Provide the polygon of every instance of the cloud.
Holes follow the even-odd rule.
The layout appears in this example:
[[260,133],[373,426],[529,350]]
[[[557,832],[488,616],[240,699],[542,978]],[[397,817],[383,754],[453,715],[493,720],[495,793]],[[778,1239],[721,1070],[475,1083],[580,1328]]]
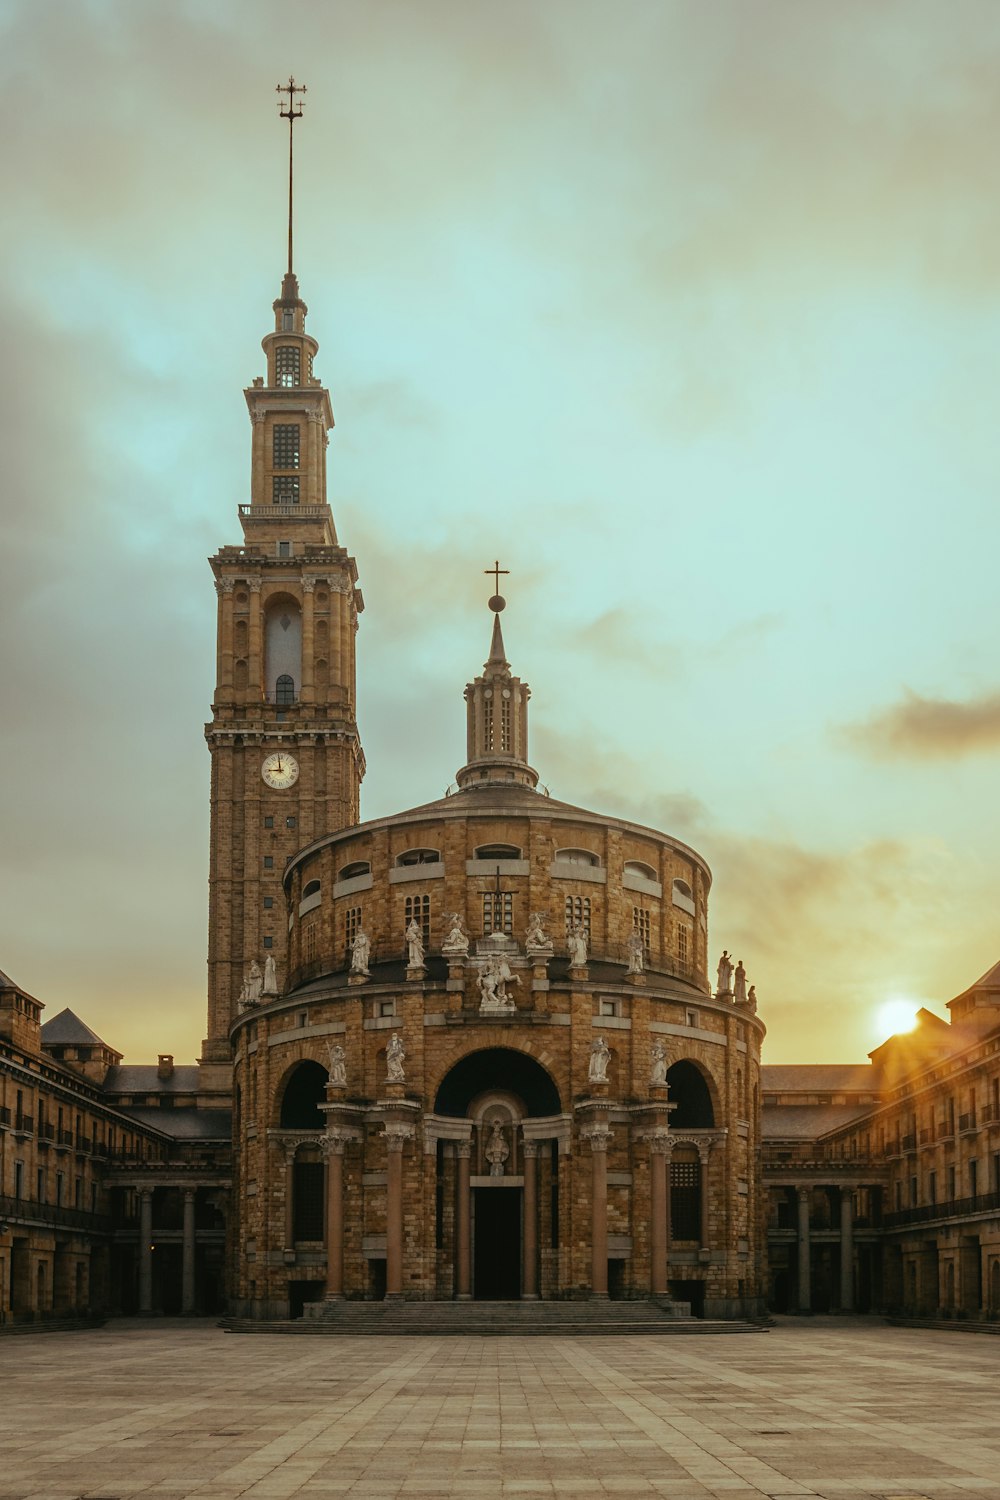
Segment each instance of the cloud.
[[913,759],[924,760],[947,760],[1000,748],[1000,692],[988,693],[964,702],[928,697],[906,690],[903,701],[873,715],[869,719],[840,729],[840,737],[859,750],[879,760]]

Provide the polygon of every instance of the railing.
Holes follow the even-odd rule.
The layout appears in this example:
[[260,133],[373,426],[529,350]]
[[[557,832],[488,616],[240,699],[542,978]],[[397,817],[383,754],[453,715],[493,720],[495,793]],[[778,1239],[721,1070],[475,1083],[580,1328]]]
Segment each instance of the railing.
[[988,1123],[995,1124],[1000,1123],[1000,1112],[993,1104],[988,1104],[982,1110],[981,1114],[983,1123]]
[[950,1200],[935,1204],[917,1206],[884,1214],[884,1227],[890,1228],[911,1224],[924,1223],[937,1219],[967,1217],[1000,1210],[1000,1192]]
[[974,1110],[959,1116],[959,1133],[966,1133],[978,1129],[976,1113]]
[[72,1131],[63,1129],[59,1133],[58,1139],[60,1144],[67,1147],[73,1146],[73,1135]]
[[0,1220],[25,1223],[38,1222],[97,1232],[108,1232],[113,1224],[109,1215],[92,1213],[83,1210],[35,1202],[6,1195],[0,1195]]
[[313,505],[281,502],[256,505],[240,502],[238,509],[240,518],[263,519],[271,517],[279,519],[297,518],[302,519],[320,519],[329,515],[329,507],[325,505]]
[[919,1135],[919,1143],[922,1145],[927,1144],[932,1140],[933,1136],[932,1129],[929,1127],[920,1128]]
[[917,1140],[915,1134],[910,1133],[902,1136],[901,1143],[903,1152],[911,1152],[916,1150]]
[[38,1124],[37,1137],[40,1144],[46,1143],[54,1140],[55,1136],[55,1127],[51,1124],[47,1122]]
[[948,1120],[942,1120],[938,1122],[936,1135],[938,1140],[946,1140],[954,1137],[954,1123]]
[[9,1126],[11,1122],[11,1111],[9,1107],[4,1106],[0,1108],[0,1126]]
[[33,1116],[21,1113],[15,1116],[13,1127],[15,1133],[32,1134],[34,1129],[34,1120]]

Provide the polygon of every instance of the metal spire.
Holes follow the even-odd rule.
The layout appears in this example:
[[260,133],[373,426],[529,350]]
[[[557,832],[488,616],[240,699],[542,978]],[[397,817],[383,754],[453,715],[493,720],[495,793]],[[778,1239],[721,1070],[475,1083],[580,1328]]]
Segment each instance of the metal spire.
[[291,74],[287,85],[276,85],[276,91],[281,95],[287,94],[287,108],[285,100],[279,100],[279,117],[288,120],[289,124],[288,252],[288,275],[292,275],[293,265],[293,134],[294,122],[303,116],[304,106],[301,102],[296,108],[296,95],[304,94],[307,90],[305,85],[297,85]]

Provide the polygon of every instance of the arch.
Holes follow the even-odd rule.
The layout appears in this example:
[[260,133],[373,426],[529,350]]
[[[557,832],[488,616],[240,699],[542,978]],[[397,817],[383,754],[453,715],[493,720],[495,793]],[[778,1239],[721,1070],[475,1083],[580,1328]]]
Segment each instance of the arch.
[[672,890],[674,894],[679,894],[689,901],[693,900],[694,893],[692,888],[689,883],[680,877],[675,877],[672,882]]
[[682,1060],[673,1064],[667,1071],[668,1098],[677,1106],[671,1116],[671,1129],[685,1129],[715,1128],[715,1114],[711,1091],[705,1075],[699,1065],[690,1060]]
[[292,676],[288,673],[281,673],[276,679],[274,700],[277,706],[289,706],[295,701],[295,685]]
[[459,1059],[445,1074],[438,1087],[435,1098],[435,1113],[455,1118],[466,1118],[471,1105],[480,1095],[500,1087],[522,1099],[528,1117],[548,1117],[561,1114],[561,1103],[557,1086],[548,1071],[530,1055],[511,1048],[491,1047],[468,1053]]
[[233,648],[234,656],[240,658],[248,655],[248,624],[246,619],[237,619],[234,623]]
[[594,867],[600,867],[602,862],[599,855],[590,850],[576,847],[569,847],[555,850],[554,859],[556,863],[561,863]]
[[236,661],[234,667],[234,687],[238,690],[246,689],[248,685],[248,664],[246,660],[241,659]]
[[624,874],[632,875],[655,882],[659,879],[653,867],[644,862],[636,860],[627,860],[624,864]]
[[320,1103],[326,1103],[326,1084],[328,1080],[328,1072],[320,1063],[306,1059],[294,1065],[283,1081],[279,1097],[279,1127],[283,1129],[318,1130],[325,1126],[325,1117],[319,1108]]
[[423,864],[438,863],[441,857],[439,850],[431,848],[414,848],[404,851],[396,856],[395,865],[398,868]]
[[487,861],[520,860],[522,856],[521,847],[502,843],[493,843],[477,847],[474,851],[474,858],[478,861]]
[[302,640],[302,617],[299,602],[289,595],[281,594],[270,599],[267,606],[264,625],[265,649],[265,688],[268,701],[276,701],[278,679],[286,676],[291,678],[293,696],[301,680]]
[[371,862],[366,860],[357,860],[342,866],[337,873],[337,881],[343,881],[371,874]]
[[303,899],[319,894],[321,890],[321,883],[318,879],[314,879],[307,882],[303,888],[301,895]]

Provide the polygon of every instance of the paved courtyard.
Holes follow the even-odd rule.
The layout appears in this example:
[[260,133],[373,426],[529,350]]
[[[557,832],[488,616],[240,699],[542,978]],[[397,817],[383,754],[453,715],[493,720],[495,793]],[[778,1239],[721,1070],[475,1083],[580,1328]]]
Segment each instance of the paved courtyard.
[[163,1500],[313,1497],[491,1497],[668,1497],[672,1498],[822,1496],[828,1500],[976,1496],[1000,1499],[1000,1338],[886,1328],[874,1322],[786,1319],[765,1335],[709,1337],[533,1338],[344,1338],[231,1336],[205,1324],[116,1322],[93,1332],[0,1338],[0,1500],[126,1500],[135,1495]]

